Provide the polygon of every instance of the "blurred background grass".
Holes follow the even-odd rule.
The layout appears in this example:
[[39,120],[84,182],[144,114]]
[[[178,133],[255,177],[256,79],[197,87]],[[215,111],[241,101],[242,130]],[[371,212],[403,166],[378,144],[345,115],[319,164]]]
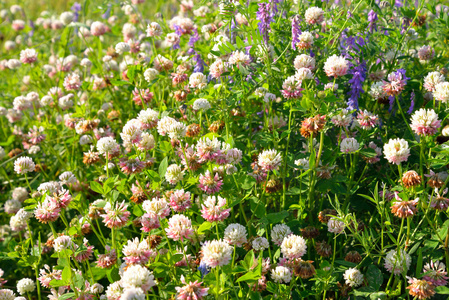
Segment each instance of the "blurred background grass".
[[[127,1],[111,0],[34,0],[0,0],[0,9],[8,9],[14,4],[19,5],[24,8],[27,18],[34,20],[39,17],[42,11],[50,11],[48,12],[59,14],[65,11],[70,11],[73,4],[77,2],[84,7],[85,3],[88,3],[88,8],[87,17],[92,18],[97,17],[106,11],[108,4],[110,4],[115,7],[115,11],[122,4],[131,4],[130,0]],[[174,9],[178,7],[180,1],[174,0],[146,0],[144,4],[139,4],[139,10],[144,13],[144,18],[151,19],[158,12],[165,14],[169,14],[174,11]]]

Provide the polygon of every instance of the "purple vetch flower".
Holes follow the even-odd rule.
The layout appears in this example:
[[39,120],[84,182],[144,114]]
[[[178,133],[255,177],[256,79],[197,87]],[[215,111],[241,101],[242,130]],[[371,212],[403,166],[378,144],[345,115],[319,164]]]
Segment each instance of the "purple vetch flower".
[[206,275],[210,272],[211,268],[206,265],[206,263],[201,260],[200,263],[199,267],[198,265],[198,270],[200,270],[202,280],[205,275]]
[[348,20],[350,17],[351,19],[353,15],[352,14],[350,10],[348,10],[347,12],[347,16]]
[[370,30],[371,34],[374,30],[378,30],[377,29],[376,21],[378,20],[378,17],[376,13],[372,10],[368,13],[368,20],[370,23]]
[[363,89],[363,82],[365,81],[366,71],[366,62],[363,61],[362,63],[357,66],[352,68],[352,69],[348,72],[354,76],[347,82],[350,84],[350,89],[348,93],[349,97],[350,96],[347,103],[350,110],[357,109],[358,109],[358,100],[360,96],[360,94],[365,92]]
[[273,20],[270,13],[270,8],[271,8],[269,3],[260,3],[258,4],[259,8],[256,14],[257,18],[257,20],[259,20],[258,26],[260,34],[262,35],[265,43],[268,44],[268,35],[270,27],[270,24]]
[[110,16],[110,14],[112,6],[111,4],[108,4],[107,9],[105,12],[102,16],[103,19],[108,19]]
[[182,36],[186,31],[182,28],[179,26],[175,24],[174,26],[175,30],[175,33],[179,35],[180,36]]
[[388,110],[390,114],[392,111],[393,107],[395,98],[393,96],[389,96],[389,110]]
[[79,13],[81,10],[81,5],[77,2],[75,2],[71,8],[72,12],[73,10],[74,16],[74,20],[72,21],[77,22],[79,18]]
[[33,21],[31,19],[29,22],[29,26],[33,29],[29,32],[28,36],[29,34],[29,37],[32,37],[34,34],[35,26]]
[[292,47],[295,51],[296,49],[296,43],[298,43],[300,34],[302,33],[300,27],[300,17],[301,16],[297,15],[293,17],[292,22]]
[[231,21],[230,36],[231,43],[235,43],[236,35],[236,30],[235,30],[237,27],[235,22],[233,18]]
[[411,102],[409,110],[408,109],[407,113],[410,114],[413,112],[414,106],[415,94],[413,90],[410,97]]
[[194,72],[201,72],[201,74],[204,70],[204,66],[206,66],[206,64],[202,59],[200,54],[195,51],[194,50],[195,56],[194,54],[193,60],[195,63]]
[[277,4],[281,2],[281,0],[269,0],[269,1],[271,5],[272,11],[271,9],[272,13],[271,11],[271,17],[275,17],[274,16],[278,11]]
[[405,34],[407,30],[411,23],[411,20],[408,18],[404,18],[402,19],[401,28],[402,28],[401,31],[401,35]]
[[402,4],[400,0],[395,0],[395,4],[393,4],[397,7],[403,7],[403,2]]

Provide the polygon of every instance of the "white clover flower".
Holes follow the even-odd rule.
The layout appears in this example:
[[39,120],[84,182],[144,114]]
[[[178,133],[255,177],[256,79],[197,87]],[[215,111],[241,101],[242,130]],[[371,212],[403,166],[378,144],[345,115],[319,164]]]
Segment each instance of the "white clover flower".
[[424,78],[424,82],[423,86],[426,90],[430,92],[434,92],[436,88],[436,85],[440,83],[443,83],[445,79],[445,76],[441,74],[437,71],[433,71],[435,72],[431,72]]
[[211,106],[208,100],[203,98],[200,98],[194,101],[192,108],[195,110],[201,110],[206,111],[211,108]]
[[72,172],[68,171],[65,171],[67,172],[63,172],[59,177],[59,180],[64,184],[73,184],[77,182],[77,180],[75,176]]
[[252,246],[255,251],[262,251],[269,248],[269,244],[268,240],[264,237],[256,237],[252,242]]
[[398,275],[402,273],[406,273],[408,270],[411,264],[411,258],[409,254],[407,254],[403,249],[398,252],[397,250],[392,250],[388,252],[385,258],[385,262],[384,265],[387,270],[395,275]]
[[127,289],[128,288],[140,288],[145,292],[152,288],[156,284],[154,280],[154,276],[148,269],[138,264],[136,265],[129,266],[123,274],[121,280],[123,288]]
[[74,244],[70,236],[64,235],[58,237],[54,240],[54,244],[53,247],[56,252],[60,252],[67,249],[72,249],[74,246]]
[[271,276],[274,281],[278,283],[288,283],[290,282],[292,278],[292,274],[290,270],[286,267],[282,266],[277,266],[276,268],[271,271]]
[[145,294],[141,288],[137,288],[131,287],[132,288],[127,288],[125,289],[120,297],[120,300],[145,300],[146,297]]
[[407,160],[410,154],[410,151],[407,140],[396,138],[398,139],[390,139],[387,144],[384,145],[384,153],[385,157],[390,163],[397,164],[397,165]]
[[355,138],[346,138],[344,139],[343,139],[340,145],[340,149],[342,153],[346,153],[347,154],[356,152],[360,147],[360,145]]
[[28,278],[23,278],[17,282],[17,290],[21,296],[27,293],[32,292],[34,291],[36,287],[35,283],[32,279]]
[[40,152],[41,148],[37,145],[35,145],[31,146],[28,150],[28,153],[31,154],[36,154]]
[[173,164],[169,166],[166,171],[165,178],[170,184],[174,185],[180,181],[182,181],[184,176],[184,172],[181,167],[175,164]]
[[25,174],[31,172],[33,172],[35,168],[35,164],[31,158],[26,156],[25,156],[18,158],[14,163],[14,169],[17,174]]
[[281,244],[281,252],[283,256],[289,259],[293,259],[302,257],[306,252],[307,248],[306,241],[301,236],[293,235],[295,234],[292,234],[285,236]]
[[115,49],[116,53],[121,54],[126,53],[124,52],[129,52],[131,49],[130,45],[127,43],[123,42],[119,42],[115,47]]
[[324,12],[321,8],[317,7],[309,7],[306,11],[304,17],[305,15],[305,19],[308,24],[320,24],[324,19]]
[[433,93],[433,97],[436,98],[434,99],[440,101],[445,102],[445,103],[449,101],[449,82],[441,82],[437,84],[436,83],[435,90]]
[[239,247],[240,247],[245,243],[247,242],[247,233],[246,229],[243,225],[235,223],[234,223],[227,226],[224,232],[224,240],[228,242],[231,245],[235,245]]
[[90,288],[90,292],[94,294],[99,294],[103,293],[104,289],[103,285],[99,284],[100,283],[97,283],[93,284]]
[[294,61],[294,68],[298,70],[302,68],[307,68],[311,70],[312,72],[315,68],[316,60],[312,57],[308,55],[305,54],[301,54],[296,57]]
[[230,263],[232,257],[233,249],[226,241],[218,240],[211,241],[207,241],[203,244],[202,249],[203,258],[202,260],[208,267],[214,268],[218,266],[222,266],[227,265]]
[[274,243],[279,246],[281,245],[285,237],[291,234],[292,233],[290,227],[285,224],[278,224],[272,227],[271,236],[273,243]]
[[347,270],[346,270],[343,276],[345,280],[345,283],[352,287],[356,287],[360,286],[363,282],[364,278],[363,274],[357,269],[355,268],[351,268]]
[[191,88],[195,88],[202,89],[206,87],[207,83],[207,76],[200,72],[196,72],[192,74],[191,74],[189,78],[189,84]]
[[327,76],[332,77],[340,77],[346,75],[349,68],[348,61],[342,56],[333,55],[327,59],[324,65],[324,70]]
[[150,83],[155,79],[156,79],[160,72],[153,68],[149,68],[145,70],[144,75],[145,80],[149,83]]
[[66,12],[61,13],[60,18],[59,18],[61,22],[65,25],[67,25],[71,23],[73,21],[75,16],[74,16],[73,12],[68,11]]
[[102,154],[112,153],[116,151],[117,150],[119,146],[115,139],[111,137],[103,137],[99,139],[96,146],[99,153]]
[[12,290],[8,289],[0,289],[0,300],[14,300],[15,296],[14,292]]
[[28,197],[28,193],[26,189],[27,188],[22,187],[18,187],[14,189],[12,193],[12,198],[15,200],[21,201],[21,202],[25,201]]
[[259,154],[258,159],[258,164],[262,169],[266,171],[277,170],[282,162],[282,160],[281,156],[276,150],[272,149],[270,150],[265,150],[261,153]]
[[376,81],[378,82],[374,82],[370,87],[369,93],[374,99],[378,100],[387,97],[387,95],[383,88],[384,86],[384,82],[382,81]]

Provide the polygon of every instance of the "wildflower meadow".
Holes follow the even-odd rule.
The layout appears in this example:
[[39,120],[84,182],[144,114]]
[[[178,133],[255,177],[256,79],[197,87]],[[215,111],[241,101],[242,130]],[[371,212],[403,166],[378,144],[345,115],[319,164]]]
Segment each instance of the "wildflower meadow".
[[433,0],[322,0],[78,0],[58,1],[0,0],[0,300],[12,300],[289,299],[448,299],[449,231],[449,119],[449,2]]

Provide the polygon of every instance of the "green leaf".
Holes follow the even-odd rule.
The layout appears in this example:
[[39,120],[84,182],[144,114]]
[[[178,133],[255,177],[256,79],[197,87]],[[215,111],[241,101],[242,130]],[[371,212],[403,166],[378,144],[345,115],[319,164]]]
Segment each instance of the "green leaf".
[[239,282],[245,281],[250,283],[255,282],[259,280],[261,276],[259,273],[260,272],[251,271],[238,278],[236,282],[238,283]]
[[275,213],[271,213],[266,215],[267,218],[270,224],[275,224],[280,222],[286,218],[289,214],[287,211],[280,211],[282,212]]
[[62,281],[68,285],[70,284],[71,278],[71,271],[70,266],[66,266],[66,268],[65,266],[62,272]]
[[144,213],[144,211],[140,205],[135,205],[133,208],[133,214],[138,217],[142,216]]
[[207,231],[212,227],[212,223],[207,221],[206,221],[202,223],[198,229],[198,234],[203,234]]
[[[418,253],[418,259],[416,267],[416,274],[418,275],[422,271],[423,265],[423,259],[422,248],[423,247],[419,248]],[[418,244],[420,244],[419,242]]]
[[62,295],[57,299],[61,300],[65,300],[71,298],[75,296],[75,293],[73,292],[69,293],[67,293]]
[[251,176],[248,175],[244,177],[243,182],[241,186],[242,189],[247,190],[251,189],[256,183],[257,183],[255,178]]
[[376,157],[377,155],[377,154],[374,149],[370,148],[368,148],[360,150],[360,154],[361,154],[366,157],[371,158]]
[[15,139],[15,135],[10,135],[7,140],[8,141],[2,142],[0,142],[0,146],[8,146],[13,143]]
[[165,157],[162,161],[160,165],[159,164],[159,168],[158,170],[159,176],[161,179],[165,177],[166,171],[168,167],[168,157]]
[[120,280],[120,278],[119,271],[117,267],[114,267],[108,271],[107,274],[108,280],[112,283],[116,281]]
[[101,184],[95,181],[91,181],[90,183],[90,187],[93,191],[103,195],[104,194],[103,192],[103,188]]
[[378,291],[383,282],[383,278],[382,273],[376,266],[371,264],[369,266],[365,276],[370,287],[371,287],[376,291]]
[[50,286],[53,287],[59,287],[67,285],[63,280],[58,280],[54,279],[50,281]]
[[435,288],[435,292],[438,294],[449,295],[449,288],[445,286],[439,286]]

